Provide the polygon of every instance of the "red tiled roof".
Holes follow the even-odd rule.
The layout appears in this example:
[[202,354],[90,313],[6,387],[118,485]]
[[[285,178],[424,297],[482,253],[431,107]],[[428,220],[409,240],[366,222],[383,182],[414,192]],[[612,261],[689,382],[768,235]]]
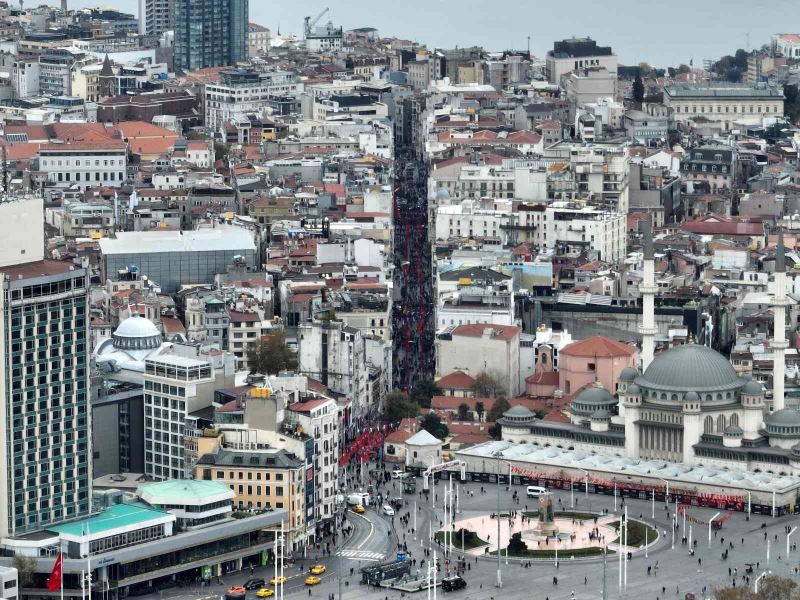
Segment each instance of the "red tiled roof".
[[175,318],[167,317],[162,317],[161,319],[164,330],[167,333],[180,333],[186,331],[185,327],[181,321]]
[[555,371],[543,371],[541,372],[532,374],[525,379],[526,383],[530,383],[536,385],[553,386],[557,386],[559,382],[559,373]]
[[457,371],[444,376],[437,381],[436,384],[439,388],[443,389],[466,390],[471,389],[475,382],[474,378],[467,374],[462,372]]
[[764,235],[764,223],[759,219],[753,219],[747,220],[732,218],[728,218],[717,215],[707,215],[696,219],[684,221],[681,227],[682,230],[701,235],[736,235],[751,236]]
[[561,350],[561,354],[566,354],[571,356],[600,357],[631,356],[637,351],[633,346],[601,336],[594,336],[583,340],[577,341],[568,345]]
[[289,406],[289,410],[296,412],[309,412],[314,409],[324,404],[330,400],[328,399],[312,399],[301,402],[297,402]]
[[391,433],[385,438],[385,442],[394,443],[402,443],[414,435],[414,432],[409,431],[405,430],[398,430]]
[[489,324],[467,324],[458,326],[452,331],[452,335],[471,337],[482,337],[486,329],[493,331],[491,339],[498,339],[508,341],[512,340],[520,333],[521,329],[517,326],[513,326]]
[[457,434],[452,436],[449,441],[460,445],[473,445],[489,441],[492,437],[487,433],[465,433],[463,434]]
[[231,310],[228,311],[230,322],[256,322],[260,321],[260,317],[256,313],[252,312],[246,312]]

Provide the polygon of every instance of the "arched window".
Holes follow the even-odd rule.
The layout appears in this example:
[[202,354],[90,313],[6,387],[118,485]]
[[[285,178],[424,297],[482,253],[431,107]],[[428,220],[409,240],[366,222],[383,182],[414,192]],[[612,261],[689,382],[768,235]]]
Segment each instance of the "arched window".
[[726,420],[724,415],[719,415],[717,418],[717,432],[723,432],[726,426]]
[[730,420],[730,424],[738,426],[739,424],[739,418],[737,413],[735,413],[731,415]]
[[712,433],[713,431],[713,419],[710,415],[705,418],[704,423],[704,433]]

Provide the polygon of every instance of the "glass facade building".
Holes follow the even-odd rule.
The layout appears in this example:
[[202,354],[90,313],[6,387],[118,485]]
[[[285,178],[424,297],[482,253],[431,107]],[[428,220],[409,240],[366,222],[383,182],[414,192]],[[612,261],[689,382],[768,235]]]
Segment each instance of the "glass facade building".
[[174,59],[175,69],[186,71],[208,67],[229,66],[248,59],[248,34],[249,0],[175,0],[175,28]]
[[0,364],[0,403],[3,413],[0,429],[2,465],[0,469],[0,537],[14,536],[41,529],[61,521],[87,515],[90,509],[91,491],[88,340],[88,269],[65,262],[44,260],[1,268],[2,292],[0,296],[0,340],[3,345],[3,360]]

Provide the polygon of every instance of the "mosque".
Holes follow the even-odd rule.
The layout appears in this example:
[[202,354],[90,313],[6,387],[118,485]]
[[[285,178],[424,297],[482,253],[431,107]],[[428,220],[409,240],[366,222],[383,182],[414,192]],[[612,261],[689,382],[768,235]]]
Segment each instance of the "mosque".
[[749,378],[739,376],[725,357],[709,347],[692,343],[672,348],[654,357],[655,338],[654,299],[655,294],[652,234],[648,224],[644,236],[644,280],[641,289],[643,297],[641,371],[629,367],[622,370],[618,378],[616,394],[612,395],[598,383],[584,388],[573,399],[569,407],[571,424],[538,420],[525,406],[514,406],[498,420],[502,428],[502,440],[635,459],[656,460],[700,466],[792,476],[800,476],[800,411],[785,407],[784,390],[786,337],[785,333],[786,309],[793,301],[787,296],[783,234],[779,234],[774,277],[774,293],[771,304],[776,325],[770,345],[774,351],[774,377],[772,411],[768,410],[762,385]]

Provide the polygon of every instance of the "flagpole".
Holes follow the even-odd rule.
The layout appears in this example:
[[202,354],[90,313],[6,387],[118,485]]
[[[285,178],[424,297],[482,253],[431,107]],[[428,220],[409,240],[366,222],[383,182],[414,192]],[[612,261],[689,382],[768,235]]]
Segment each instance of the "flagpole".
[[61,559],[60,578],[60,600],[64,600],[64,593],[63,570],[63,556],[60,551],[59,556],[60,557],[56,560]]

